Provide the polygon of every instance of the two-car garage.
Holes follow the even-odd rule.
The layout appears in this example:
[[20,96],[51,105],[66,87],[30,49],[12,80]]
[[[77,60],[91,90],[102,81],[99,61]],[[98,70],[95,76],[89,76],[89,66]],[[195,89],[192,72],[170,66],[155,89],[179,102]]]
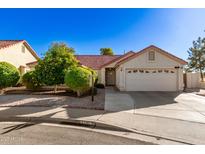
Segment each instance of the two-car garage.
[[139,69],[128,68],[125,72],[125,87],[126,91],[176,91],[177,89],[177,70],[175,69],[152,69],[145,68],[141,69],[137,68]]
[[124,91],[180,91],[184,89],[183,72],[183,66],[187,64],[187,62],[161,49],[155,46],[150,46],[121,61],[116,64],[116,74],[117,76],[116,81],[116,86],[119,90]]

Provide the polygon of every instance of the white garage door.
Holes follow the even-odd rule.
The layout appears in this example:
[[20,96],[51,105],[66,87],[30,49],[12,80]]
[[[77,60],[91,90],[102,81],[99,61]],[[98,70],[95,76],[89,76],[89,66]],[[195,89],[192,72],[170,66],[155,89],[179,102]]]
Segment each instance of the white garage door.
[[177,74],[176,70],[172,69],[150,69],[127,69],[126,72],[126,80],[125,78],[126,86],[126,91],[176,91],[177,89]]

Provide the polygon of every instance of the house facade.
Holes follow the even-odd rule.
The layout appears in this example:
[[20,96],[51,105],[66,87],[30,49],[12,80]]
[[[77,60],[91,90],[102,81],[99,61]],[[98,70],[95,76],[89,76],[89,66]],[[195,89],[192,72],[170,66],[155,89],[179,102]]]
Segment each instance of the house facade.
[[124,91],[179,91],[183,90],[184,86],[183,75],[183,68],[187,63],[187,62],[159,48],[152,45],[138,52],[129,52],[123,55],[111,56],[100,56],[78,55],[77,58],[81,63],[81,64],[92,68],[98,72],[99,80],[98,82],[106,85],[107,86],[116,86],[119,90]]
[[[98,76],[98,83],[102,83],[107,86],[113,86],[117,87],[120,91],[179,91],[183,90],[184,86],[183,75],[183,68],[187,63],[187,62],[155,46],[152,45],[138,52],[130,51],[123,55],[115,55],[111,56],[105,55],[75,55],[80,64],[89,67],[93,69],[97,72]],[[36,62],[27,63],[31,70],[38,63]]]
[[16,67],[18,70],[19,68],[20,73],[23,74],[31,69],[29,68],[31,67],[26,66],[28,65],[26,64],[35,61],[37,61],[39,58],[35,51],[32,48],[25,40],[0,40],[0,61],[4,61],[10,63]]

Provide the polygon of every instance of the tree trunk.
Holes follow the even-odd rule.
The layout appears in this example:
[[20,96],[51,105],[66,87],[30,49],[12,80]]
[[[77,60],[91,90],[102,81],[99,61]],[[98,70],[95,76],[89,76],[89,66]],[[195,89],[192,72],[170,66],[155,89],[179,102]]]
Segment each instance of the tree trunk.
[[80,97],[81,96],[81,92],[79,91],[77,91],[77,96]]
[[55,85],[54,90],[55,95],[57,91],[57,85]]
[[3,88],[1,89],[0,90],[0,95],[3,94],[4,94]]
[[200,69],[201,81],[204,82],[203,73],[201,67]]

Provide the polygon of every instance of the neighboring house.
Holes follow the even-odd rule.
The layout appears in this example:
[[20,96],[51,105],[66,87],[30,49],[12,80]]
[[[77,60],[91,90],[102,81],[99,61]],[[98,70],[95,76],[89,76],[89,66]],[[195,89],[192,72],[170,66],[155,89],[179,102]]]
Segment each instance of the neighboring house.
[[26,64],[35,61],[37,61],[39,58],[35,51],[34,51],[28,43],[24,40],[0,40],[0,61],[4,61],[12,64],[17,68],[18,68],[21,74],[23,74],[31,69],[29,68],[31,67],[26,66],[28,65]]
[[[81,64],[91,68],[97,71],[99,77],[98,82],[106,85],[107,86],[116,86],[119,90],[124,91],[178,91],[183,90],[184,86],[183,75],[183,66],[187,64],[187,62],[159,48],[152,45],[136,53],[131,51],[123,55],[106,56],[104,55],[76,55],[76,57],[80,62]],[[29,64],[34,66],[38,63],[34,62]]]

